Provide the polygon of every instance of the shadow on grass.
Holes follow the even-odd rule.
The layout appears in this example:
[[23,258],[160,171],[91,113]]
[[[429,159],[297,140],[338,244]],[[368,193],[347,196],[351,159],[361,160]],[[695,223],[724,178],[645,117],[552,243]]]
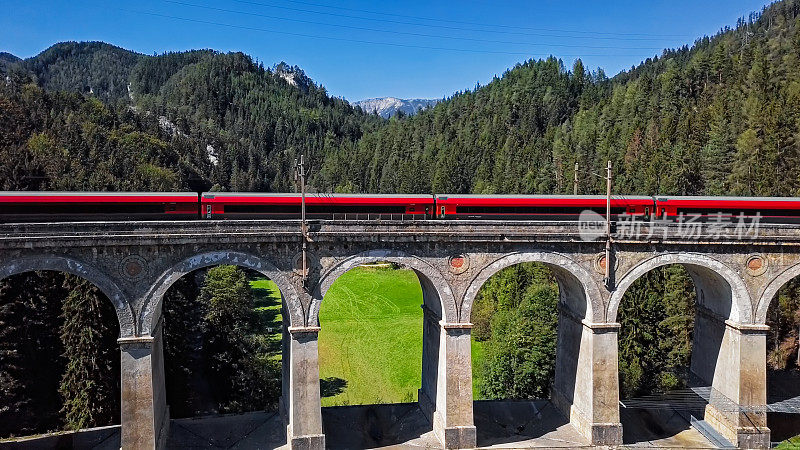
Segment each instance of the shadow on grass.
[[[769,406],[767,414],[767,425],[771,431],[771,441],[776,442],[786,441],[800,434],[800,371],[796,369],[780,370],[774,370],[768,369],[767,376],[767,402]],[[793,447],[794,442],[787,442],[782,448],[800,448],[800,446]],[[794,439],[791,441],[800,441],[800,439]]]
[[[540,438],[549,433],[556,432],[570,422],[547,400],[479,400],[473,402],[474,422],[476,427],[477,443],[479,447],[486,447],[494,445],[511,445],[529,440]],[[574,438],[569,434],[556,437],[566,442]],[[581,446],[582,442],[575,442],[577,448]]]
[[326,407],[322,408],[323,427],[326,431],[326,446],[330,449],[369,449],[397,445],[403,448],[437,448],[434,442],[417,442],[407,446],[402,445],[419,438],[425,433],[430,431],[432,427],[416,403],[399,403],[397,404],[362,405]]
[[329,377],[320,379],[320,389],[321,397],[332,397],[336,395],[340,394],[344,392],[348,384],[347,380],[341,378],[335,377]]
[[[251,284],[251,291],[253,295],[253,299],[254,309],[257,320],[257,326],[266,343],[269,353],[276,356],[281,354],[282,323],[281,310],[281,296],[279,291],[266,287],[256,287]],[[258,272],[249,271],[248,278],[251,283],[269,280]]]

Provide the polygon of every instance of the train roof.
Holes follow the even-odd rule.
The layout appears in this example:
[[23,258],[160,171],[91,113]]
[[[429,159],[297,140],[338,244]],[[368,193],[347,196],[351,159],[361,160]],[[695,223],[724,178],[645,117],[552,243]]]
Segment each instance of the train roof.
[[14,203],[112,203],[116,202],[123,203],[198,203],[198,196],[196,192],[75,192],[49,191],[0,191],[0,202],[5,204]]
[[654,196],[657,201],[669,201],[673,200],[688,201],[761,201],[768,202],[772,201],[777,202],[800,202],[800,197],[754,197],[732,196],[670,196],[659,195]]
[[[392,198],[399,199],[403,198],[418,199],[432,199],[434,195],[428,194],[356,194],[334,193],[306,193],[306,197],[319,198]],[[281,193],[247,192],[203,192],[201,196],[205,198],[226,197],[287,197],[291,198],[300,197],[302,193]]]
[[170,197],[183,196],[196,198],[198,194],[195,192],[129,192],[107,191],[98,191],[94,192],[90,191],[6,191],[0,191],[0,196],[50,196],[89,196],[93,197],[100,196],[127,196]]
[[[435,194],[436,199],[458,199],[462,198],[467,199],[551,199],[558,200],[562,199],[567,200],[591,200],[606,199],[606,195],[556,195],[552,194],[548,195],[512,194],[489,195],[477,194]],[[612,195],[611,198],[615,200],[653,200],[651,196],[629,195]]]

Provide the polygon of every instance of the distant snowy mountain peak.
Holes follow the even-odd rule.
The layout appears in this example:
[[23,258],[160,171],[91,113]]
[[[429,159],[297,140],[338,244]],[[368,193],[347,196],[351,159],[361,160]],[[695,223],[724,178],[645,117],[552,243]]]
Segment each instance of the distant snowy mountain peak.
[[435,106],[440,100],[436,99],[401,99],[393,97],[382,97],[380,98],[374,98],[353,102],[352,105],[361,107],[365,112],[370,113],[377,112],[381,117],[388,118],[394,116],[400,111],[407,115],[413,115],[420,109],[424,109]]

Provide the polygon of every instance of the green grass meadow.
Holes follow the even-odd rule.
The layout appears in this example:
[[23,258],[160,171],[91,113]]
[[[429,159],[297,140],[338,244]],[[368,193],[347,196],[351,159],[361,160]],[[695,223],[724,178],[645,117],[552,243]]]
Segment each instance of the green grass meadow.
[[800,435],[793,437],[782,442],[778,444],[775,448],[779,450],[787,450],[791,449],[795,450],[800,449]]
[[[418,278],[412,270],[400,269],[384,266],[363,266],[351,270],[340,277],[332,286],[323,299],[319,316],[321,328],[318,341],[322,400],[323,406],[410,402],[417,401],[417,390],[421,386],[423,313],[421,308],[422,292]],[[256,276],[250,281],[257,310],[266,328],[264,336],[274,350],[273,357],[280,358],[281,323],[279,290],[271,280]],[[472,356],[476,374],[482,360],[483,349],[481,344],[473,341]],[[473,388],[477,398],[480,380],[475,378]]]
[[281,314],[281,294],[276,284],[272,281],[260,275],[251,274],[249,281],[253,295],[255,310],[259,319],[263,332],[259,337],[264,343],[269,350],[269,358],[281,360],[282,319]]
[[320,373],[322,384],[322,406],[403,402],[416,401],[421,378],[422,342],[422,291],[416,275],[412,270],[396,270],[389,267],[358,267],[342,275],[331,287],[322,302],[319,317],[321,329],[319,337]]
[[480,392],[482,382],[482,378],[481,374],[484,357],[484,350],[485,342],[480,342],[473,339],[471,341],[471,351],[473,378],[473,399],[478,400],[482,399]]

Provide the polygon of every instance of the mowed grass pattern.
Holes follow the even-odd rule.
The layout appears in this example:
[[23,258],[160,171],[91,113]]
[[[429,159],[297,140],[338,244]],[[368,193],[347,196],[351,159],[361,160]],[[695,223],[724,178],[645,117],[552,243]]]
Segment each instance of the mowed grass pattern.
[[423,313],[421,308],[422,292],[417,275],[412,270],[374,267],[357,267],[342,275],[331,287],[322,302],[319,315],[321,328],[318,341],[323,406],[407,402],[416,401],[421,381]]
[[282,323],[281,308],[281,294],[276,284],[271,280],[258,274],[250,274],[249,283],[253,294],[254,304],[254,308],[258,318],[261,331],[259,338],[269,351],[269,358],[279,360],[281,359]]

